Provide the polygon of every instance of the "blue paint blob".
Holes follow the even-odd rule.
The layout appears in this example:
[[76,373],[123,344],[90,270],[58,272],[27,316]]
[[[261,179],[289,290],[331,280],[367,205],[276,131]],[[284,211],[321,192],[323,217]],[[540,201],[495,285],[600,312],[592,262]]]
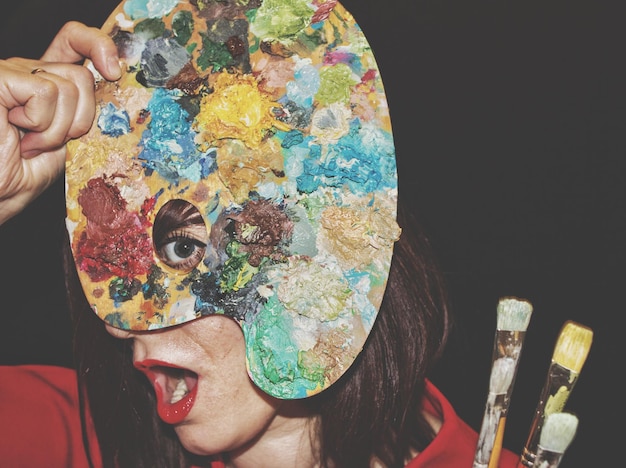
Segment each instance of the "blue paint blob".
[[396,184],[395,171],[396,167],[394,147],[391,135],[378,129],[370,128],[364,129],[358,120],[354,120],[351,124],[350,132],[335,143],[324,148],[325,154],[322,161],[322,146],[312,146],[309,158],[303,161],[303,173],[297,177],[298,190],[304,193],[311,193],[322,187],[348,187],[352,193],[359,195],[365,194],[388,188],[395,188]]
[[177,101],[178,96],[175,91],[170,91],[160,88],[155,90],[148,107],[151,117],[148,127],[142,136],[142,143],[143,149],[139,156],[143,160],[146,167],[156,171],[167,180],[176,184],[182,179],[198,181],[206,177],[215,170],[215,161],[216,153],[213,149],[205,153],[200,152],[194,142],[195,133],[192,129],[189,114]]
[[108,103],[102,110],[98,118],[97,124],[103,134],[112,137],[119,137],[130,132],[131,128],[129,114],[123,109],[117,109],[112,103]]

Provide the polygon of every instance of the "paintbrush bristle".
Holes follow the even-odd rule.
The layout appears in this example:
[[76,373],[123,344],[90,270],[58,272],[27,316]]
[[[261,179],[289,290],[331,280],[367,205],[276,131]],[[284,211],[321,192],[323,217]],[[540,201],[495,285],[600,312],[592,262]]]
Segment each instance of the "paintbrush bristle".
[[513,358],[507,357],[502,357],[494,361],[490,379],[489,392],[493,394],[503,394],[507,392],[515,375],[516,362]]
[[592,343],[593,336],[593,332],[590,328],[572,321],[567,321],[562,328],[555,347],[552,360],[565,368],[580,374],[580,372],[587,357]]
[[547,416],[541,431],[539,444],[543,449],[558,453],[564,453],[571,443],[577,430],[578,424],[578,418],[574,414],[562,412],[554,413]]
[[528,301],[512,297],[501,298],[498,304],[497,311],[497,330],[518,331],[526,331],[530,320],[533,309],[532,305]]

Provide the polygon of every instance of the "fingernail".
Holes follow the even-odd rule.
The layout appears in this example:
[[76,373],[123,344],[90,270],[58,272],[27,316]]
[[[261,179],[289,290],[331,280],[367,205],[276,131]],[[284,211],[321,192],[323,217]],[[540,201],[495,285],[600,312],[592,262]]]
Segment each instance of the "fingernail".
[[107,66],[108,70],[112,77],[116,79],[121,77],[121,66],[118,58],[113,56],[112,56],[107,59]]

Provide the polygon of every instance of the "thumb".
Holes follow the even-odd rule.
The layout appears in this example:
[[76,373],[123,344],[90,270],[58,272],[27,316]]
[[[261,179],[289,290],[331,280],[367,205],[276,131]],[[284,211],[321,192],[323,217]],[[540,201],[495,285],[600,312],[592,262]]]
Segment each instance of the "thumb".
[[98,71],[108,80],[115,80],[122,76],[117,48],[111,37],[97,28],[87,26],[79,22],[71,21],[64,25],[55,37],[40,60],[46,61],[70,63],[76,63],[86,59],[90,59]]

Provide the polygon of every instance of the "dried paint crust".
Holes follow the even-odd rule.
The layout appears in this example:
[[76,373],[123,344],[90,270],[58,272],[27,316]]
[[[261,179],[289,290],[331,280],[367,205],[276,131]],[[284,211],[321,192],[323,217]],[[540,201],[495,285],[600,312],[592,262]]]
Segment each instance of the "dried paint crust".
[[[103,27],[114,38],[125,66],[123,77],[113,84],[97,78],[97,120],[88,134],[71,143],[66,169],[68,226],[77,268],[86,295],[96,313],[109,324],[125,329],[152,330],[178,324],[209,314],[225,314],[240,322],[247,344],[247,363],[252,380],[267,393],[282,398],[301,398],[321,391],[342,375],[359,353],[375,319],[385,290],[394,242],[401,233],[396,221],[397,180],[394,141],[381,77],[367,40],[350,14],[336,1],[164,1],[130,0],[119,5]],[[186,200],[206,226],[206,239],[191,239],[171,244],[201,254],[197,264],[182,271],[163,257],[171,245],[157,245],[155,238],[160,211],[170,200]]]

